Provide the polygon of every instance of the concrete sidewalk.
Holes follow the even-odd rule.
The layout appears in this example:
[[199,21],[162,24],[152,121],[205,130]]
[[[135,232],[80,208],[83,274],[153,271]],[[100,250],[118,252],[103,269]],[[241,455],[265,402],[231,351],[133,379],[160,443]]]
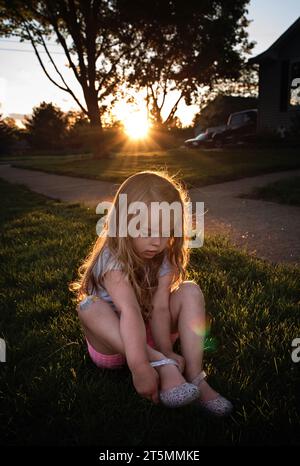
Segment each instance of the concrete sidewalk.
[[192,201],[203,201],[207,212],[205,216],[205,233],[218,233],[228,235],[233,244],[246,249],[248,253],[252,254],[275,263],[281,262],[286,263],[300,263],[300,207],[253,199],[244,199],[237,196],[248,193],[255,187],[264,186],[277,180],[294,176],[300,176],[300,170],[289,171],[272,173],[219,184],[210,185],[203,188],[192,189],[190,193]]
[[[203,201],[205,206],[205,234],[227,234],[234,245],[245,248],[250,254],[273,262],[300,263],[300,208],[266,201],[239,198],[238,196],[249,192],[255,187],[262,186],[277,180],[294,176],[300,176],[300,170],[292,170],[245,178],[240,180],[211,185],[205,187],[191,189],[190,193],[192,201]],[[43,194],[51,198],[73,203],[77,202],[90,207],[95,207],[100,201],[112,199],[119,184],[95,180],[50,174],[42,172],[11,167],[9,164],[1,164],[0,169],[0,177],[12,183],[23,184],[33,191]]]
[[99,202],[113,198],[116,189],[118,185],[108,182],[87,179],[46,173],[39,171],[23,169],[12,167],[8,164],[0,165],[0,177],[11,183],[16,183],[24,185],[33,191],[43,194],[50,198],[57,199],[67,202],[74,203],[78,202],[90,207],[96,206]]

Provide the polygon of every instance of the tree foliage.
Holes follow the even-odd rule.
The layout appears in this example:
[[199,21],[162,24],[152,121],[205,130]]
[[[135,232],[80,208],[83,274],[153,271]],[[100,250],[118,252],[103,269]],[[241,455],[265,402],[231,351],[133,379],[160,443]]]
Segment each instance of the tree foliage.
[[17,128],[15,124],[15,121],[11,118],[4,118],[0,113],[0,153],[1,155],[5,154],[9,154],[11,151],[17,138]]
[[28,140],[33,148],[38,149],[47,149],[51,150],[59,148],[63,146],[66,135],[68,121],[65,114],[56,106],[51,103],[42,102],[39,106],[34,107],[31,116],[25,117],[24,122],[28,137]]
[[195,116],[195,123],[200,124],[201,128],[205,128],[217,126],[226,124],[229,116],[232,113],[244,110],[253,108],[257,108],[258,102],[257,97],[246,97],[236,96],[222,95],[218,95],[215,99],[211,101],[202,109],[200,113]]
[[[193,1],[171,0],[167,2],[140,0],[142,1],[118,0],[120,14],[131,24],[137,35],[142,34],[143,40],[140,47],[135,50],[134,59],[134,65],[129,73],[129,81],[139,88],[146,88],[148,107],[154,121],[159,125],[170,126],[178,108],[179,103],[183,98],[187,104],[191,104],[193,98],[198,97],[199,89],[204,86],[212,87],[216,83],[225,79],[238,80],[245,63],[245,58],[253,46],[248,40],[246,28],[249,23],[246,17],[248,0],[235,0]],[[169,93],[176,90],[177,94],[167,117],[163,120],[162,113]]]

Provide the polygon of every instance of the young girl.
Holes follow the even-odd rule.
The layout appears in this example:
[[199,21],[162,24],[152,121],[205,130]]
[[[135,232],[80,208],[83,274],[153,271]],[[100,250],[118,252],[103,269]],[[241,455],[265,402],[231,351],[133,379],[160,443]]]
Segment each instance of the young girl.
[[[230,414],[232,404],[212,389],[205,380],[206,374],[202,371],[203,337],[195,332],[194,327],[205,327],[205,303],[202,291],[196,283],[185,280],[189,256],[187,229],[187,204],[189,200],[187,193],[179,183],[163,172],[144,171],[131,176],[119,187],[102,231],[90,253],[79,270],[80,279],[71,284],[70,289],[76,292],[78,303],[78,315],[84,331],[90,356],[97,366],[103,368],[118,368],[127,364],[132,374],[133,383],[137,392],[155,403],[160,402],[169,407],[177,407],[193,402],[198,406],[218,416]],[[163,202],[170,206],[175,202],[181,209],[180,218],[169,215],[167,223],[162,209],[156,219],[151,212],[153,206]],[[128,206],[134,206],[137,201],[147,207],[147,215],[140,218],[139,229],[135,230],[134,215]],[[182,355],[173,352],[173,344],[179,336]],[[120,224],[124,225],[124,217],[128,234],[120,234]],[[125,197],[127,202],[125,211],[123,202]],[[176,229],[179,224],[181,229],[181,235]]]

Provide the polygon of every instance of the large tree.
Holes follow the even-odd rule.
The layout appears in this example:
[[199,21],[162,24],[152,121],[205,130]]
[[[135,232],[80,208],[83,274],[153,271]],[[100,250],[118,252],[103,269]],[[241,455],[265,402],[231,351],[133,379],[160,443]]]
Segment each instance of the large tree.
[[[4,35],[15,35],[24,40],[30,40],[41,67],[52,83],[62,90],[70,94],[84,113],[88,116],[92,126],[101,127],[101,114],[103,110],[102,106],[105,99],[113,93],[119,83],[118,67],[122,59],[130,53],[138,44],[138,40],[131,30],[123,27],[117,13],[114,1],[104,0],[46,0],[40,1],[0,0],[0,19],[2,19],[0,30]],[[59,68],[49,47],[49,40],[54,39],[62,48],[65,54],[67,62],[82,90],[84,103],[66,81],[64,74]],[[39,50],[41,46],[50,65],[50,69]]]
[[[170,89],[175,88],[179,91],[179,96],[165,123],[169,124],[175,115],[179,101],[184,98],[188,104],[200,84],[211,83],[213,79],[238,76],[243,60],[242,55],[250,49],[245,28],[248,24],[245,14],[248,0],[201,0],[197,1],[179,0],[46,0],[40,1],[0,0],[0,32],[7,35],[12,34],[31,41],[38,60],[49,79],[61,89],[70,94],[95,127],[101,127],[101,115],[105,108],[105,100],[114,94],[117,87],[124,80],[139,87],[146,87],[148,91],[148,105],[155,121],[162,123],[162,109]],[[58,67],[46,41],[54,37],[66,55],[67,62],[82,90],[84,102],[67,83],[64,74]],[[43,47],[52,69],[47,68],[38,47]]]
[[[127,22],[131,23],[134,31],[143,36],[143,40],[139,48],[135,50],[135,58],[134,65],[129,73],[129,81],[139,89],[147,88],[147,104],[153,120],[159,125],[169,126],[174,118],[180,101],[184,99],[187,104],[192,103],[192,98],[197,96],[200,86],[211,86],[215,83],[225,79],[238,79],[244,66],[246,56],[253,47],[253,43],[249,42],[246,28],[249,23],[246,17],[248,0],[221,0],[205,1],[171,0],[167,2],[142,0],[137,1],[127,0],[118,0],[119,13]],[[170,92],[175,90],[177,94],[167,116],[163,118],[162,114]]]

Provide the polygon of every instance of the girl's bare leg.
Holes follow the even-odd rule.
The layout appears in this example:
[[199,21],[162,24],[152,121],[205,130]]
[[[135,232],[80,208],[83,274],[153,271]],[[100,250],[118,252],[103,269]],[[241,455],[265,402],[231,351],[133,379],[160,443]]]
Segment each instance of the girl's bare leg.
[[[205,324],[205,302],[203,294],[199,286],[195,282],[187,281],[181,284],[170,296],[171,332],[179,332],[182,356],[185,358],[185,367],[184,376],[188,382],[191,382],[202,370]],[[205,381],[201,381],[201,400],[206,401],[216,398],[217,394]]]
[[[117,353],[125,355],[125,350],[120,332],[120,322],[119,318],[108,303],[100,299],[90,304],[85,310],[78,310],[78,315],[85,332],[86,337],[95,350],[104,354],[115,354]],[[156,368],[160,375],[160,389],[166,390],[186,381],[176,367],[170,365]],[[147,349],[149,361],[155,361],[164,358],[164,354],[147,345]]]

